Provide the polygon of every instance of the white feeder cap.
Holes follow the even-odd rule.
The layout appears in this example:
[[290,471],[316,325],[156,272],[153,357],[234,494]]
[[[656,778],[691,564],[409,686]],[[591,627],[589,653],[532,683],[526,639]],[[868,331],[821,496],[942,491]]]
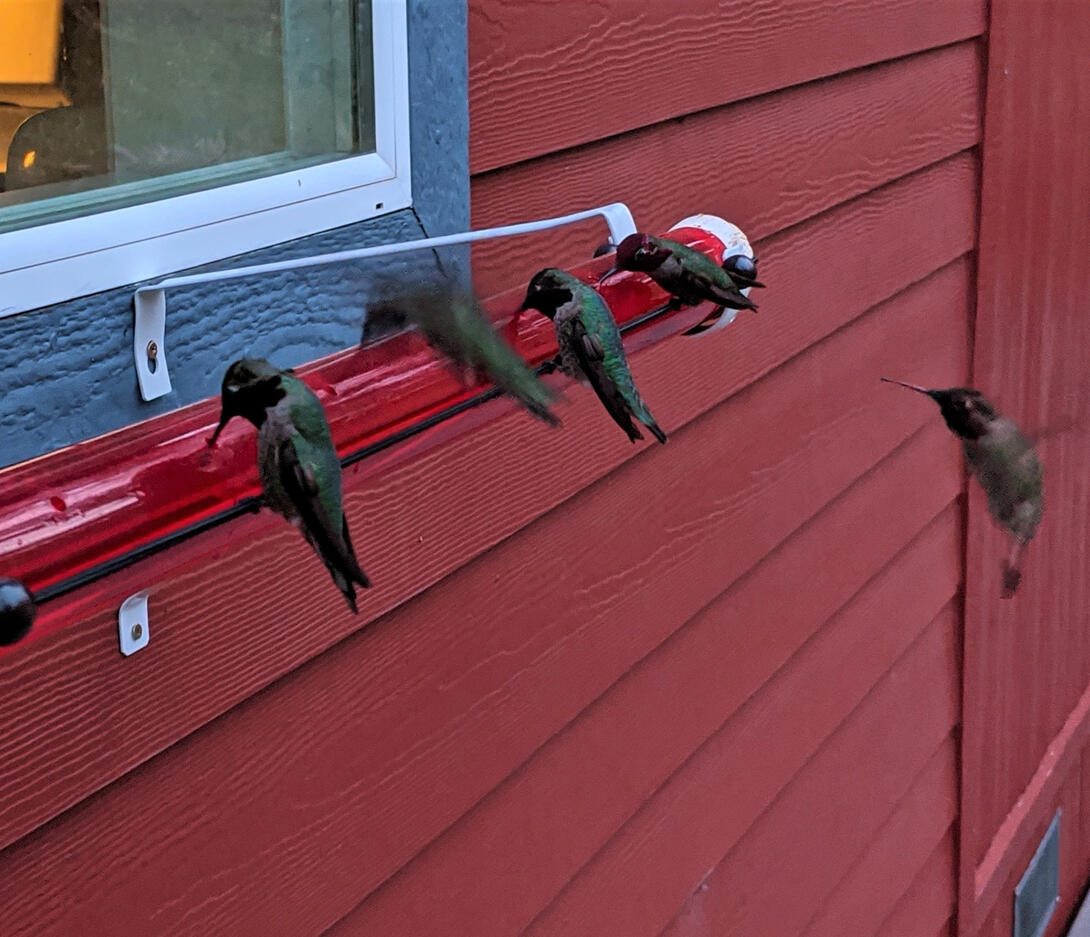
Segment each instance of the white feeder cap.
[[[744,232],[734,224],[718,216],[701,213],[686,217],[674,225],[669,231],[685,228],[696,228],[707,232],[721,241],[724,247],[722,254],[719,260],[721,264],[726,258],[739,255],[753,256],[752,248]],[[738,311],[727,308],[718,321],[699,334],[705,336],[724,328],[734,320]],[[745,288],[741,292],[748,297],[750,288]]]

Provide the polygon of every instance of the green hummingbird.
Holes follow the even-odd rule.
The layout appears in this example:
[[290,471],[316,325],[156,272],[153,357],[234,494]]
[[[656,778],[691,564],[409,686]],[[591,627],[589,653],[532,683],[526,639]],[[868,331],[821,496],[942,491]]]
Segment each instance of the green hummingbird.
[[1034,535],[1043,513],[1043,476],[1041,464],[1032,444],[1009,418],[1002,416],[978,390],[971,388],[930,389],[883,377],[882,381],[896,384],[931,397],[939,406],[948,428],[961,439],[970,472],[976,476],[986,494],[990,514],[1013,538],[1011,550],[1003,569],[1004,597],[1013,596],[1021,581],[1020,564],[1023,552]]
[[466,291],[432,289],[420,291],[377,303],[369,307],[363,330],[362,343],[366,343],[392,330],[411,324],[421,331],[431,346],[451,361],[459,370],[459,377],[464,378],[464,371],[482,372],[503,391],[517,401],[533,415],[552,426],[558,426],[561,422],[549,409],[555,397],[524,360],[495,330],[475,297]]
[[37,606],[33,595],[23,583],[15,579],[3,578],[0,581],[0,646],[7,646],[15,644],[27,635],[33,625],[37,612]]
[[619,270],[644,272],[672,296],[671,304],[675,309],[708,301],[717,305],[706,318],[683,334],[690,335],[705,331],[722,316],[725,308],[757,310],[757,306],[741,290],[751,287],[764,288],[756,278],[756,259],[742,256],[728,258],[721,266],[705,254],[678,242],[642,233],[635,233],[623,239],[617,247],[614,266],[599,278],[599,284]]
[[555,268],[546,268],[533,277],[520,311],[536,309],[553,321],[560,354],[560,369],[575,379],[588,381],[610,415],[633,442],[643,438],[633,421],[633,416],[645,425],[661,444],[668,440],[639,394],[627,362],[620,332],[604,299],[591,287],[565,271]]
[[222,383],[222,407],[220,421],[208,444],[213,447],[225,426],[234,416],[242,416],[258,428],[258,467],[266,501],[271,508],[297,527],[325,565],[353,613],[358,613],[353,582],[367,589],[371,584],[356,559],[343,509],[341,468],[321,403],[311,389],[290,371],[281,371],[263,359],[242,359],[229,366]]

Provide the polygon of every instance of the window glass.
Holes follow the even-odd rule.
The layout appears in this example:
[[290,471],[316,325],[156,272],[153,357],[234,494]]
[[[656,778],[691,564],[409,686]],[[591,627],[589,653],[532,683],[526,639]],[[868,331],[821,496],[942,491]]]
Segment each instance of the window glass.
[[0,232],[286,171],[374,150],[373,79],[370,2],[366,0],[0,0]]

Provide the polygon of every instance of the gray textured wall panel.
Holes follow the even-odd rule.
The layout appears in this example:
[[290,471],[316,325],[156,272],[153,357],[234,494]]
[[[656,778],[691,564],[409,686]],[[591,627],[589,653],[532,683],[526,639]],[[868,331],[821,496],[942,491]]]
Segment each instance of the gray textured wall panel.
[[[148,404],[140,399],[132,362],[132,287],[113,290],[41,310],[0,320],[0,429],[6,442],[0,454],[0,466],[9,465],[217,394],[224,365],[244,354],[265,356],[282,366],[296,365],[357,343],[367,297],[434,273],[436,257],[428,250],[389,260],[318,268],[176,290],[169,292],[167,338],[173,394]],[[466,8],[464,0],[410,0],[409,51],[414,208],[212,264],[210,268],[256,263],[463,230],[469,222]],[[451,250],[441,255],[444,270],[465,272],[465,251]]]

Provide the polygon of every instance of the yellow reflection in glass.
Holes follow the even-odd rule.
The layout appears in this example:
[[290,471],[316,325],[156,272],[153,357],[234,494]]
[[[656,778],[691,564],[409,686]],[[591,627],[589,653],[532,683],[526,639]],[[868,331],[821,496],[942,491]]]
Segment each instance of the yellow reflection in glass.
[[48,85],[55,82],[59,52],[62,0],[0,0],[0,84]]

